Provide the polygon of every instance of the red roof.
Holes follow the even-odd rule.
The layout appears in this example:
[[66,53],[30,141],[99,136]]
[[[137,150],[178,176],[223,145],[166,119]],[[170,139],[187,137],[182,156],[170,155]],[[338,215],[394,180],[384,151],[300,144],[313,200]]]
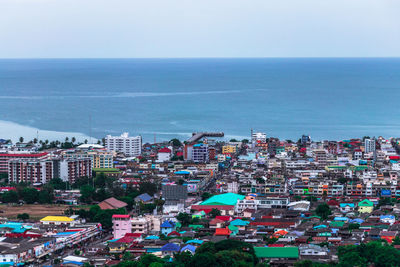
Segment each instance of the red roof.
[[116,241],[118,243],[130,243],[134,241],[134,238],[125,236],[121,238]]
[[183,156],[183,152],[177,152],[176,155],[177,157],[182,156]]
[[231,217],[229,216],[217,216],[214,218],[224,221],[230,221],[231,219]]
[[114,218],[130,218],[130,215],[115,214],[111,217]]
[[171,150],[169,148],[165,147],[161,149],[157,152],[160,153],[171,153]]
[[144,234],[140,233],[126,233],[125,236],[130,237],[138,238],[142,236]]
[[172,232],[167,235],[169,236],[181,236],[181,234],[176,231],[172,231]]
[[217,235],[221,236],[222,234],[222,236],[226,235],[229,236],[232,232],[227,228],[216,228],[215,234],[217,237]]
[[21,154],[15,153],[17,154],[6,153],[0,154],[0,157],[18,157],[16,158],[21,157],[42,157],[47,155],[49,153],[43,152],[41,153]]
[[191,209],[199,211],[204,210],[204,211],[207,210],[217,209],[220,210],[233,210],[234,208],[234,206],[232,205],[192,205]]
[[284,244],[269,244],[268,247],[283,247],[286,245]]
[[99,203],[98,205],[102,210],[113,209],[123,208],[123,207],[127,206],[127,203],[123,202],[118,200],[113,197],[111,197]]

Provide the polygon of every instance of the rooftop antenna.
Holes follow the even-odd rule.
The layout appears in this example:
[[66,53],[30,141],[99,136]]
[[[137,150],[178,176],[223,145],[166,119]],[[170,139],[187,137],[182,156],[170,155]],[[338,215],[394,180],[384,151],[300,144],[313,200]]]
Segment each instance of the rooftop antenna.
[[92,142],[91,139],[92,135],[91,120],[91,115],[89,115],[89,144],[93,143]]

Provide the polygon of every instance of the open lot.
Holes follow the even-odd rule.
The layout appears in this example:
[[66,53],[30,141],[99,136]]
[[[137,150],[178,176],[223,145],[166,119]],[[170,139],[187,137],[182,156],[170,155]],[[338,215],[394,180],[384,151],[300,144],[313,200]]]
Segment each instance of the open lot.
[[32,219],[39,219],[44,217],[48,215],[64,215],[64,211],[70,207],[66,205],[41,205],[37,204],[33,205],[26,204],[21,206],[18,205],[14,206],[6,204],[0,204],[0,217],[16,218],[18,214],[24,213],[28,213]]

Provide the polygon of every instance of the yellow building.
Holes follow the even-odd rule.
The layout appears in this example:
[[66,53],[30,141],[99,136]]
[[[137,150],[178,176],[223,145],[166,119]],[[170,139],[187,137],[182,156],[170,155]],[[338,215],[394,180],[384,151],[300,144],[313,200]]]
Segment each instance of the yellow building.
[[74,226],[76,222],[74,219],[66,216],[46,216],[40,220],[41,224],[46,225],[54,225],[61,226],[63,225]]
[[236,153],[236,148],[237,150],[236,146],[228,145],[224,146],[222,148],[222,153],[225,154],[232,154]]
[[371,200],[366,199],[362,200],[362,201],[358,203],[358,211],[361,213],[371,213],[373,210],[373,202],[369,201]]
[[91,157],[92,161],[92,168],[113,168],[113,154],[112,152],[102,151],[95,151],[91,152],[88,152],[88,155]]
[[90,150],[67,150],[62,152],[63,157],[69,159],[67,158],[75,159],[90,158],[92,163],[92,169],[97,168],[113,168],[113,152],[109,152],[105,150],[101,149],[94,149]]

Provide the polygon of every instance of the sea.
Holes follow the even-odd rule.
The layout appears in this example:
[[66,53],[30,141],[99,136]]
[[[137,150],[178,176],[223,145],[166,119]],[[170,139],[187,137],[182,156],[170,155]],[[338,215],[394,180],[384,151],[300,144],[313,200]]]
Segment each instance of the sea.
[[17,140],[21,136],[27,140],[35,137],[51,140],[74,136],[79,140],[88,139],[92,142],[107,135],[119,135],[123,132],[142,136],[145,142],[168,140],[172,138],[187,139],[193,132],[206,131],[223,131],[226,139],[248,139],[252,130],[283,139],[297,140],[304,134],[310,135],[313,140],[338,140],[368,136],[400,137],[400,58],[215,58],[189,59],[0,59],[0,138]]

